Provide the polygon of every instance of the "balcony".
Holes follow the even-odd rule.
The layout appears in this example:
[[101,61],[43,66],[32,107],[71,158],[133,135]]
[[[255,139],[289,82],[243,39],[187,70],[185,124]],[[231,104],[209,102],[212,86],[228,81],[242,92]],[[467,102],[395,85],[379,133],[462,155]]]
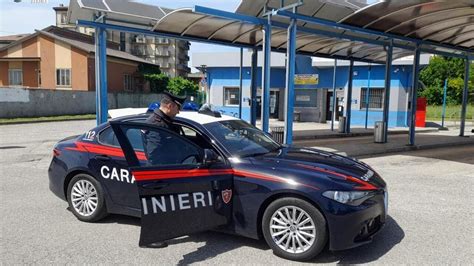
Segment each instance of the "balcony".
[[141,44],[146,44],[146,40],[147,41],[145,37],[143,36],[135,36],[137,37],[132,37],[132,43]]
[[169,63],[159,63],[160,68],[164,69],[168,69],[171,68],[171,64]]
[[179,53],[178,58],[184,61],[188,62],[190,59],[190,57],[185,53]]
[[181,70],[186,72],[189,73],[191,72],[191,69],[185,64],[178,64],[177,67],[178,70]]
[[155,56],[158,57],[169,57],[171,54],[169,50],[164,50],[166,51],[161,50],[157,50],[159,49],[155,50]]
[[170,44],[170,40],[166,38],[156,38],[156,39],[155,43],[158,44],[163,44],[167,45]]
[[178,47],[185,50],[189,50],[190,48],[190,42],[186,41],[179,41]]

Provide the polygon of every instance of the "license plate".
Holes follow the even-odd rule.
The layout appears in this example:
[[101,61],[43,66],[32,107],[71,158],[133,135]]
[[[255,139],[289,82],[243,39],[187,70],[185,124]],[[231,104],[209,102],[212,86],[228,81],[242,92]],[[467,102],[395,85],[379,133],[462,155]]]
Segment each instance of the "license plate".
[[384,191],[384,202],[385,212],[385,216],[389,215],[388,214],[388,191]]

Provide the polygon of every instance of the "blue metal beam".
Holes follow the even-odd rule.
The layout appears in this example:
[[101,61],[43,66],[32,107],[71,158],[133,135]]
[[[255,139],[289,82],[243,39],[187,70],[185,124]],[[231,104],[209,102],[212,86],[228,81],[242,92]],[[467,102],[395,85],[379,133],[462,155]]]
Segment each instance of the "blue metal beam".
[[331,124],[331,131],[335,130],[334,129],[334,126],[336,114],[336,112],[337,106],[336,108],[337,101],[336,82],[337,63],[337,59],[334,60],[333,79],[333,86],[332,105]]
[[[304,55],[313,57],[317,57],[333,59],[344,60],[353,60],[361,62],[369,63],[384,64],[384,62],[382,61],[376,61],[367,59],[363,59],[352,57],[348,56],[350,57],[336,55],[330,56],[326,54],[322,54],[318,53],[314,54],[315,53],[309,52],[300,51],[295,54],[302,55]],[[283,49],[272,49],[273,52],[286,53],[287,51]]]
[[266,21],[262,19],[256,17],[244,15],[237,13],[229,12],[211,8],[196,5],[193,9],[193,12],[201,14],[206,15],[223,18],[226,19],[239,21],[256,25],[265,25]]
[[[268,24],[264,26],[264,35],[263,52],[264,61],[262,71],[262,113],[261,111],[262,116],[261,121],[262,119],[262,130],[265,132],[269,132],[269,116],[270,108],[269,110],[270,100],[270,84],[271,62],[271,26],[272,25]],[[268,18],[270,24],[270,15]]]
[[464,84],[464,87],[462,100],[461,119],[460,132],[460,136],[464,136],[465,126],[466,113],[466,109],[468,101],[469,79],[470,66],[470,62],[469,57],[466,57],[465,64]]
[[243,73],[243,48],[240,48],[240,60],[239,77],[239,117],[241,120],[242,116],[242,99],[243,99],[242,95],[243,87],[242,89]]
[[96,124],[99,125],[102,123],[101,120],[101,96],[100,89],[101,85],[100,78],[101,78],[100,71],[100,45],[99,45],[101,42],[100,37],[100,33],[101,29],[96,27],[95,32],[95,56],[94,54],[95,60],[95,83],[96,105]]
[[288,44],[287,55],[286,78],[286,90],[285,95],[286,99],[285,104],[285,119],[284,142],[286,144],[292,144],[293,136],[293,116],[295,95],[294,92],[295,61],[296,55],[296,50],[295,52],[296,45],[297,19],[291,19],[290,24],[288,28]]
[[365,129],[369,128],[368,127],[368,111],[370,103],[370,91],[371,73],[371,65],[369,62],[368,70],[368,74],[367,85],[365,101],[366,105],[365,122]]
[[107,62],[106,45],[107,39],[106,30],[101,28],[96,28],[95,31],[96,32],[95,39],[96,46],[95,55],[95,61],[96,95],[96,121],[97,125],[101,124],[106,122],[108,117],[107,79]]
[[433,49],[424,48],[420,50],[422,51],[421,52],[425,53],[441,55],[447,57],[463,58],[463,60],[466,56],[462,54],[457,54],[451,53],[440,51]]
[[345,133],[350,133],[351,129],[350,124],[351,126],[351,110],[352,100],[353,80],[353,71],[354,61],[352,60],[350,60],[349,71],[348,86],[347,95],[346,114],[346,118]]
[[386,54],[385,75],[385,92],[383,109],[384,133],[383,143],[387,143],[388,133],[389,113],[390,103],[391,81],[392,62],[393,46],[393,39],[390,44],[387,48]]
[[417,98],[417,91],[418,87],[419,71],[420,52],[419,45],[415,51],[413,69],[412,91],[411,92],[411,110],[410,119],[409,140],[409,145],[413,146],[414,144],[415,146],[415,132],[416,120]]
[[[309,33],[311,34],[325,36],[335,38],[345,39],[353,41],[358,41],[382,46],[387,44],[387,41],[380,40],[376,40],[368,38],[356,36],[351,36],[344,33],[339,33],[326,30],[316,29],[298,26],[297,29],[298,32]],[[289,25],[285,23],[278,22],[272,21],[272,25],[276,27],[283,28],[287,28]],[[399,48],[408,48],[413,49],[413,47],[406,46],[400,45],[403,46]]]
[[234,43],[209,39],[205,38],[192,37],[188,36],[182,36],[178,34],[173,34],[168,32],[154,31],[147,30],[130,27],[109,24],[89,21],[83,20],[78,20],[76,25],[98,28],[108,29],[117,31],[128,32],[152,36],[160,37],[175,38],[175,39],[191,41],[204,43],[208,43],[233,47],[254,48],[254,46],[249,44]]
[[254,127],[256,125],[256,121],[257,101],[257,89],[258,83],[257,85],[258,64],[257,66],[258,58],[258,50],[254,48],[252,51],[251,68],[251,80],[250,107],[251,111],[250,120],[251,123]]
[[100,67],[100,93],[101,97],[100,101],[101,107],[101,123],[105,123],[108,118],[108,101],[107,92],[108,88],[107,73],[107,53],[106,49],[107,41],[107,33],[105,29],[100,29],[100,40],[99,49],[100,63],[99,61]]
[[285,17],[297,19],[297,20],[320,25],[328,26],[334,28],[355,32],[383,37],[389,39],[399,40],[408,42],[413,43],[419,45],[430,45],[464,52],[468,53],[472,53],[472,49],[465,48],[444,44],[437,43],[435,42],[417,39],[384,32],[363,28],[357,26],[353,26],[323,19],[297,14],[282,10],[276,12],[277,14]]

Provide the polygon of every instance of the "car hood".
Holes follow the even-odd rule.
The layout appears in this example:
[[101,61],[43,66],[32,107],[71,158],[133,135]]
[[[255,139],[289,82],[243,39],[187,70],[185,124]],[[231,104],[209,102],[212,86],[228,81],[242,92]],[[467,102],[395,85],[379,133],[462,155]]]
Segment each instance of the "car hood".
[[366,164],[351,158],[333,153],[311,148],[306,148],[284,147],[277,152],[269,153],[264,155],[251,158],[253,164],[259,165],[259,168],[271,168],[274,172],[281,176],[290,176],[295,178],[304,183],[310,182],[322,183],[327,186],[329,180],[331,184],[335,182],[347,186],[348,189],[367,190],[381,189],[385,188],[386,184],[382,178],[372,169]]

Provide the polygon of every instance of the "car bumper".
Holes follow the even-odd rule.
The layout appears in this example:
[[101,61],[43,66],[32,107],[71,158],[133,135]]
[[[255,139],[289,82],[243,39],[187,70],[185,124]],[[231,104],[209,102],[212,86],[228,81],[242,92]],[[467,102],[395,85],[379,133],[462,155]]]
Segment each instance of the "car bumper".
[[329,250],[341,250],[356,247],[371,242],[374,235],[378,233],[385,223],[387,211],[386,208],[385,199],[387,194],[382,191],[373,197],[367,200],[359,206],[351,206],[340,204],[336,202],[331,203],[329,210],[326,214],[328,222],[329,236]]
[[51,192],[52,192],[58,197],[66,201],[66,197],[64,187],[64,182],[66,175],[66,171],[61,167],[58,159],[54,158],[53,158],[48,169],[49,184],[49,188]]

